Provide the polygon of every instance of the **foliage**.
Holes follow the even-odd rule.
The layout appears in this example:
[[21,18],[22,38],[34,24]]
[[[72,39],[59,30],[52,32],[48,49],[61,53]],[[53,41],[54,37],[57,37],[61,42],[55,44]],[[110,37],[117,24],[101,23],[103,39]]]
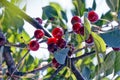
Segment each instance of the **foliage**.
[[[47,71],[47,74],[43,76],[43,80],[74,80],[78,79],[85,80],[94,80],[92,79],[101,80],[109,80],[108,76],[112,74],[113,74],[112,79],[115,78],[115,80],[119,80],[120,76],[120,66],[119,68],[120,62],[119,58],[120,56],[120,0],[106,0],[106,2],[110,9],[106,14],[102,14],[102,15],[98,21],[94,23],[90,22],[88,18],[87,17],[89,10],[96,10],[96,9],[98,5],[96,4],[97,0],[94,0],[93,3],[92,7],[87,9],[85,0],[72,0],[74,7],[71,11],[72,15],[76,15],[80,17],[83,17],[83,22],[81,23],[84,27],[84,35],[77,34],[73,32],[74,31],[69,32],[69,26],[66,24],[70,21],[65,10],[62,8],[60,4],[54,2],[50,2],[49,5],[46,6],[42,8],[43,12],[42,13],[42,20],[46,20],[46,23],[43,23],[43,26],[40,24],[34,19],[29,16],[25,13],[27,2],[21,9],[20,4],[26,0],[10,0],[10,2],[6,0],[0,0],[0,10],[2,10],[2,13],[0,13],[0,43],[3,39],[3,34],[6,40],[4,45],[0,45],[0,55],[1,53],[5,54],[3,56],[3,60],[2,60],[0,60],[3,72],[3,79],[9,79],[9,78],[14,80],[18,79],[23,80],[29,80],[38,79],[40,74],[39,75],[39,71],[42,72]],[[25,22],[25,20],[30,23],[33,27],[41,29],[45,32],[45,37],[39,40],[36,40],[40,42],[38,43],[46,42],[47,44],[46,39],[47,39],[51,36],[51,32],[54,28],[59,26],[60,27],[64,30],[64,34],[63,38],[67,41],[67,46],[63,48],[64,49],[58,48],[54,53],[50,52],[49,60],[45,60],[49,63],[42,66],[41,65],[44,60],[36,58],[33,57],[30,53],[29,46],[28,48],[29,42],[35,37],[30,37],[23,27]],[[60,66],[56,68],[53,65],[52,60],[55,56],[56,61],[60,64]],[[85,43],[85,42],[89,37],[91,34],[93,38],[93,43],[89,44]],[[117,52],[113,49],[111,50],[113,51],[108,52],[109,48],[118,48]],[[119,24],[116,26],[114,26],[111,21],[115,21]],[[51,29],[47,30],[44,28],[47,28],[50,24],[52,25]],[[4,60],[5,56],[6,57],[8,57],[9,58]],[[106,30],[103,29],[107,27],[108,29]],[[116,78],[116,75],[119,76]]]

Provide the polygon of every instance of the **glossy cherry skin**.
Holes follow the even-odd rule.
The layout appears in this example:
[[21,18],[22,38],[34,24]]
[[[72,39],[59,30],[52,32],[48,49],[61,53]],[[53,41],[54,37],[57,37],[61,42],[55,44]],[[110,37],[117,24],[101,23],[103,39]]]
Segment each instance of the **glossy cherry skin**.
[[57,46],[60,48],[64,48],[66,46],[66,42],[65,39],[61,38],[60,37],[57,41]]
[[88,19],[91,20],[89,21],[93,23],[97,21],[98,21],[98,14],[92,10],[93,11],[88,12]]
[[48,45],[48,51],[52,52],[53,54],[56,50],[57,52],[58,47],[57,44],[53,43],[49,44]]
[[53,29],[52,32],[53,37],[57,38],[61,38],[62,37],[64,33],[62,28],[58,27],[57,27]]
[[52,62],[53,67],[58,68],[60,64],[57,62],[55,58],[54,59],[53,57]]
[[54,43],[55,45],[57,42],[57,38],[51,37],[53,38],[48,38],[47,43],[48,44]]
[[31,41],[30,41],[29,45],[29,49],[33,51],[37,51],[38,50],[40,46],[38,42],[35,40]]
[[41,20],[38,16],[37,18],[34,19],[36,19],[38,23],[42,24],[42,18]]
[[72,31],[78,34],[80,34],[80,28],[83,27],[82,24],[77,22],[77,23],[74,24],[72,28],[74,30]]
[[89,44],[93,43],[94,40],[93,39],[92,35],[90,34],[88,39],[84,41]]
[[81,27],[80,28],[80,34],[84,36],[84,26],[83,26]]
[[79,16],[73,16],[71,20],[71,24],[75,24],[77,22],[81,23],[81,20]]
[[37,29],[36,31],[35,29],[34,36],[36,39],[40,39],[45,35],[43,30],[41,29]]

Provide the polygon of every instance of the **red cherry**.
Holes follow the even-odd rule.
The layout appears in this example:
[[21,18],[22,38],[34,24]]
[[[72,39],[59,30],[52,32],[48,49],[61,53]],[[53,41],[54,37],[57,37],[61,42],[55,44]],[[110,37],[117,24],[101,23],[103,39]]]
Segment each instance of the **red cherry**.
[[48,51],[52,52],[53,54],[56,50],[57,51],[58,48],[56,44],[54,43],[50,43],[52,44],[48,44]]
[[52,31],[52,35],[56,38],[61,38],[62,37],[64,33],[62,28],[58,27],[54,28]]
[[60,64],[57,62],[55,58],[54,59],[53,57],[52,62],[53,67],[58,68]]
[[113,48],[114,51],[120,51],[120,48]]
[[61,39],[58,39],[57,44],[58,47],[63,48],[66,46],[66,42],[63,38],[59,38]]
[[84,27],[82,27],[84,26],[80,27],[80,34],[83,35],[84,35]]
[[35,29],[34,35],[36,39],[41,39],[44,35],[44,31],[41,29],[37,29],[36,31]]
[[51,37],[53,38],[48,38],[47,43],[48,44],[52,44],[52,43],[56,44],[57,42],[57,38],[55,38]]
[[91,11],[89,12],[88,13],[88,19],[93,23],[97,21],[98,19],[98,14],[96,12],[92,11]]
[[72,25],[73,24],[77,22],[81,23],[81,20],[79,16],[73,16],[71,20]]
[[41,20],[38,16],[37,18],[35,18],[38,22],[38,23],[42,24],[42,18]]
[[86,44],[87,42],[88,44],[93,43],[93,39],[92,35],[89,35],[89,37],[86,41],[85,39]]
[[80,28],[83,27],[82,24],[77,22],[77,23],[74,24],[72,28],[75,33],[80,34]]
[[31,41],[30,41],[29,45],[29,49],[33,51],[37,51],[39,48],[40,47],[38,42],[35,40]]

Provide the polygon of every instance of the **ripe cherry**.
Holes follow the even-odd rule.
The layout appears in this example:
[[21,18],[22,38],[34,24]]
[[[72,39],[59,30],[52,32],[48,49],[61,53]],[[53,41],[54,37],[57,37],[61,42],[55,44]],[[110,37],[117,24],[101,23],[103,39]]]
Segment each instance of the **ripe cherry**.
[[51,37],[53,38],[48,38],[47,43],[48,44],[54,43],[55,45],[57,42],[57,38]]
[[63,38],[59,38],[57,42],[57,46],[60,48],[64,48],[66,46],[66,42]]
[[35,40],[31,41],[30,41],[29,45],[29,49],[33,51],[37,51],[39,48],[40,47],[38,42]]
[[97,21],[98,19],[98,14],[92,10],[93,11],[88,12],[88,19],[93,23]]
[[56,50],[57,52],[58,47],[57,44],[53,43],[49,44],[48,45],[48,51],[52,52],[53,54]]
[[44,31],[41,29],[37,29],[36,31],[35,29],[34,36],[36,39],[41,39],[44,35]]
[[114,51],[120,51],[120,48],[113,48]]
[[91,34],[90,34],[88,39],[86,40],[84,41],[89,44],[93,43],[93,38]]
[[71,20],[72,25],[73,24],[77,22],[81,23],[81,20],[79,16],[73,16]]
[[38,23],[42,24],[42,18],[41,20],[38,16],[37,18],[34,19],[36,19]]
[[82,27],[84,26],[80,27],[80,34],[84,36],[84,27]]
[[52,31],[52,35],[56,38],[61,38],[62,37],[64,33],[62,28],[58,27],[54,28]]
[[54,59],[53,57],[52,62],[53,67],[58,68],[60,64],[57,62],[55,58]]
[[77,22],[77,23],[74,24],[72,28],[75,33],[80,34],[80,28],[83,27],[82,24]]

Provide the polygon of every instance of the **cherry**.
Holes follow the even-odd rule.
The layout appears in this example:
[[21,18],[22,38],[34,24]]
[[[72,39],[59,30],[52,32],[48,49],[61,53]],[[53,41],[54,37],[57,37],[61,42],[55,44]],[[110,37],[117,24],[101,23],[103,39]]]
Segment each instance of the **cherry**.
[[59,38],[61,39],[58,39],[57,44],[58,47],[60,48],[64,48],[66,46],[66,42],[63,38]]
[[48,48],[49,51],[52,52],[56,51],[57,50],[57,46],[56,42],[57,44],[57,39],[55,38],[48,38],[47,42]]
[[40,47],[38,42],[35,40],[31,41],[30,41],[29,45],[29,49],[33,51],[37,51],[39,48]]
[[58,68],[60,64],[57,62],[55,58],[54,59],[53,57],[52,62],[53,67]]
[[113,48],[114,51],[120,51],[120,48]]
[[93,43],[93,38],[91,34],[90,34],[88,39],[84,41],[89,44],[92,43]]
[[81,20],[79,16],[73,16],[71,20],[72,25],[73,24],[77,22],[81,23]]
[[36,31],[35,29],[34,35],[36,39],[41,39],[44,35],[44,31],[41,29],[37,29]]
[[48,45],[48,51],[52,52],[53,54],[56,50],[57,52],[58,47],[57,44],[53,43],[49,44]]
[[84,35],[84,27],[82,27],[84,26],[80,27],[80,34],[83,35]]
[[75,33],[80,34],[80,28],[83,27],[82,24],[77,22],[77,23],[74,24],[72,28]]
[[48,44],[54,43],[55,45],[57,42],[57,38],[51,37],[53,38],[48,38],[47,43]]
[[62,28],[58,27],[54,28],[52,31],[52,35],[56,38],[61,38],[62,37],[64,33]]
[[93,23],[97,21],[98,19],[98,14],[92,10],[93,11],[88,12],[88,19]]
[[38,16],[37,18],[34,19],[36,19],[38,23],[42,24],[42,18],[41,20]]

